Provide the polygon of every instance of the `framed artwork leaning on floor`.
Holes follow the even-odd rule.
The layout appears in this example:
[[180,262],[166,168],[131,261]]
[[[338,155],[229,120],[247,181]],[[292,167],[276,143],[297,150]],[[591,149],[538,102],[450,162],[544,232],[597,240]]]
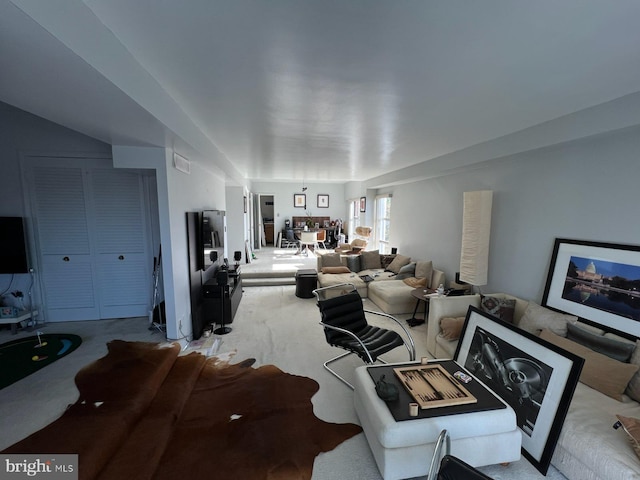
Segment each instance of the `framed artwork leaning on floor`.
[[584,362],[582,358],[514,326],[473,307],[469,307],[454,359],[468,370],[512,407],[516,414],[518,426],[522,433],[522,453],[542,474],[546,474]]

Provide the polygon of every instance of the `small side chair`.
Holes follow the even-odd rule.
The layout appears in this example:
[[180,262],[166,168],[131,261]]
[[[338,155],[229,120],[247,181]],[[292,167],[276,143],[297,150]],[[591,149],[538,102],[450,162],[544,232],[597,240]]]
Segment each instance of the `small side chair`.
[[285,229],[285,236],[282,240],[281,244],[281,248],[289,248],[293,247],[298,248],[300,247],[299,241],[295,238],[294,230],[289,228],[290,229]]
[[[362,299],[353,284],[345,283],[317,289],[313,291],[321,314],[321,325],[323,326],[326,340],[330,345],[347,351],[325,362],[323,367],[346,385],[353,390],[354,386],[329,367],[330,364],[352,354],[359,356],[367,364],[373,364],[377,361],[385,363],[380,356],[396,348],[404,345],[408,349],[410,362],[415,360],[415,346],[412,336],[403,324],[393,316],[383,313],[364,309]],[[405,339],[396,331],[375,326],[369,325],[366,318],[366,313],[382,316],[394,321],[404,331]],[[341,295],[330,298],[326,298],[329,291],[334,289],[341,289]]]
[[437,440],[434,452],[427,477],[427,480],[492,480],[492,479],[460,459],[454,456],[450,455],[450,438],[446,429],[441,431]]

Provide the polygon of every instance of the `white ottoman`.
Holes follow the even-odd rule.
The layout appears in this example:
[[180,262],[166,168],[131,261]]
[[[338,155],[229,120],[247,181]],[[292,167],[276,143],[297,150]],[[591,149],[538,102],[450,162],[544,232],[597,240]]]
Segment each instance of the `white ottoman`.
[[435,442],[441,430],[445,429],[449,432],[451,441],[451,454],[475,467],[520,460],[521,433],[516,424],[516,414],[505,402],[507,408],[494,410],[398,421],[394,419],[386,404],[376,395],[374,383],[369,374],[366,366],[356,368],[354,402],[356,411],[378,467],[385,480],[396,480],[426,475],[435,449]]

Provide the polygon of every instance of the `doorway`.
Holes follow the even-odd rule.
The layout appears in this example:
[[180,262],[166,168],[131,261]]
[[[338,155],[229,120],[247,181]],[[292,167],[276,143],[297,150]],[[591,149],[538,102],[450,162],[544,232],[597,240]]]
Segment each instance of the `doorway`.
[[261,237],[260,246],[275,246],[276,240],[275,218],[274,199],[274,194],[258,194],[258,217],[259,227],[258,231],[261,232]]

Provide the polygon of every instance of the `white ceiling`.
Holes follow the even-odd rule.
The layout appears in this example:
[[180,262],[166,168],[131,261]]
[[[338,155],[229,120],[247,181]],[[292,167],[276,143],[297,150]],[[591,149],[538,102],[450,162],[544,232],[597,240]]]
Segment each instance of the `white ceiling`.
[[445,161],[450,154],[640,91],[640,3],[636,0],[421,0],[73,0],[0,0],[0,100],[112,144],[169,146],[190,159],[221,169],[232,183],[246,179],[306,181],[343,181],[372,179],[406,167]]

